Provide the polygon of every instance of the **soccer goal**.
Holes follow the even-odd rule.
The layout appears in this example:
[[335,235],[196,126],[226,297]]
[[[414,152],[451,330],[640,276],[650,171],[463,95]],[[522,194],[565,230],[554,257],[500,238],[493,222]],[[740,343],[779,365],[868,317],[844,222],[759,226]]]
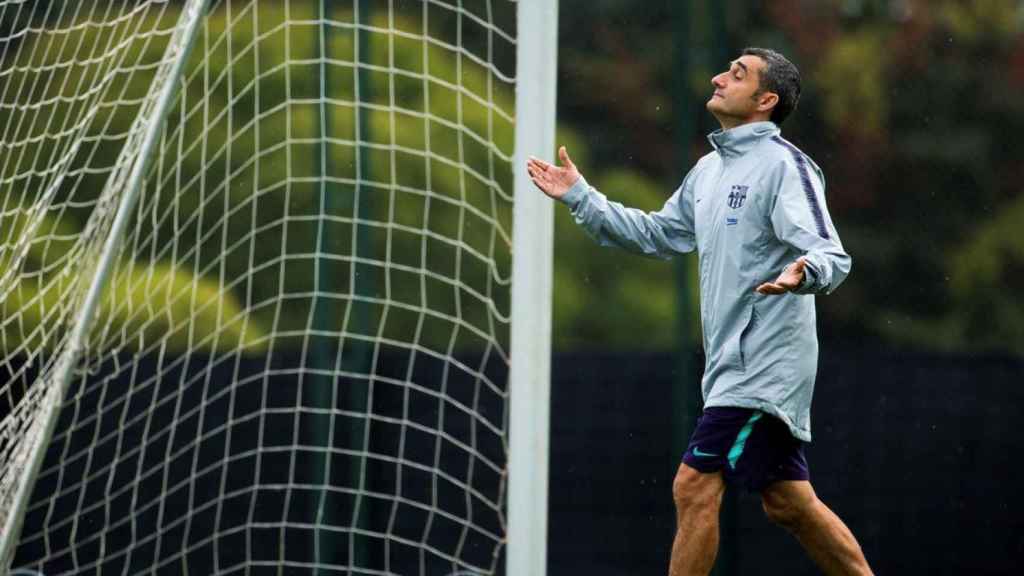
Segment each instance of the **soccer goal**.
[[0,0],[0,574],[543,574],[545,565],[552,216],[550,202],[531,188],[523,168],[526,155],[549,156],[554,149],[556,0]]

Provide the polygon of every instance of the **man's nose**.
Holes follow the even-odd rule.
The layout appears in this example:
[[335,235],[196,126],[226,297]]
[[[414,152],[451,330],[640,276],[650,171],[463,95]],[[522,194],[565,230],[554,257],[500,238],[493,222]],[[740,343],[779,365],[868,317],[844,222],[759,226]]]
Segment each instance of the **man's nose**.
[[714,76],[711,80],[712,85],[716,88],[723,88],[725,84],[723,78],[725,74],[721,74]]

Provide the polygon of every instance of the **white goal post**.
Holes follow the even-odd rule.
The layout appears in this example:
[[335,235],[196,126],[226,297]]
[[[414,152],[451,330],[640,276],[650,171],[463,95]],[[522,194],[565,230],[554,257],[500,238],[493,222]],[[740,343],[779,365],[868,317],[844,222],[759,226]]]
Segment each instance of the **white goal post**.
[[522,169],[529,154],[544,158],[555,150],[558,16],[558,0],[533,2],[519,0],[519,37],[517,63],[516,160],[514,254],[528,256],[514,258],[512,294],[512,357],[510,369],[511,434],[508,538],[510,542],[506,574],[546,574],[547,548],[550,406],[550,365],[552,314],[554,221],[551,201],[540,195]]
[[558,0],[80,0],[0,0],[0,573],[276,573],[287,568],[318,574],[545,574],[546,559],[553,207],[525,175],[525,158],[554,153]]

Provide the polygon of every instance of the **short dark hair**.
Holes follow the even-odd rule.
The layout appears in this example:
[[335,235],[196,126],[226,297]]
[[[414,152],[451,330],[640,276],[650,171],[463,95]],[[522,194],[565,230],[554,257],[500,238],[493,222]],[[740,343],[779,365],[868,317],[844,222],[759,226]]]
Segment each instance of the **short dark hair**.
[[755,47],[748,47],[743,50],[742,55],[751,55],[759,57],[765,62],[765,66],[760,73],[760,83],[757,95],[769,91],[777,94],[779,99],[770,116],[771,121],[779,125],[796,109],[801,93],[801,86],[800,73],[797,67],[783,55],[771,49]]

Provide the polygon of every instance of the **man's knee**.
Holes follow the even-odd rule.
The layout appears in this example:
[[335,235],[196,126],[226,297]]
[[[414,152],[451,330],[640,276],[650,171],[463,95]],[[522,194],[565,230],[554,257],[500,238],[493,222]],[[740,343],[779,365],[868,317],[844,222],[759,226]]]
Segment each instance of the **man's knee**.
[[797,530],[815,504],[816,499],[813,495],[809,497],[802,494],[796,494],[789,492],[766,489],[762,494],[762,503],[765,514],[770,521],[790,531]]
[[681,512],[699,510],[715,510],[724,489],[724,484],[720,473],[702,473],[684,464],[679,467],[673,483],[673,498],[677,509]]

